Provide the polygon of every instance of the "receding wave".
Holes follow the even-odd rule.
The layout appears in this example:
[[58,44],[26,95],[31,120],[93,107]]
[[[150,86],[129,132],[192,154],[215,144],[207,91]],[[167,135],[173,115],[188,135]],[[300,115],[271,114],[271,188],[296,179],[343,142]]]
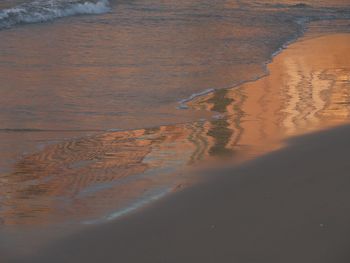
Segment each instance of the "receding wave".
[[110,5],[108,0],[83,1],[75,0],[36,0],[29,3],[21,4],[11,8],[0,10],[0,29],[9,28],[16,25],[21,24],[38,23],[52,20],[58,18],[77,15],[90,14],[99,14],[108,12],[110,9]]

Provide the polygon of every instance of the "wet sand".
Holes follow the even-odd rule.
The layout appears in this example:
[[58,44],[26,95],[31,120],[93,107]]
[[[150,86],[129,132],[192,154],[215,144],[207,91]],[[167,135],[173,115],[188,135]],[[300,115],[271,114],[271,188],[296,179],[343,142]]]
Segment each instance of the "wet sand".
[[[288,262],[349,262],[350,255],[347,251],[350,214],[348,207],[350,178],[349,173],[350,126],[333,127],[349,123],[349,95],[348,33],[311,38],[309,34],[277,56],[269,66],[270,75],[257,81],[245,84],[239,87],[215,92],[194,100],[188,106],[220,113],[220,117],[210,121],[140,130],[107,133],[49,146],[35,154],[27,156],[15,165],[17,172],[12,176],[11,187],[7,189],[11,207],[21,210],[8,209],[2,221],[11,224],[27,223],[42,226],[50,217],[59,216],[63,210],[68,218],[87,216],[90,212],[102,214],[107,208],[148,189],[166,185],[172,189],[172,194],[107,223],[88,226],[71,232],[64,228],[61,235],[38,245],[35,250],[25,243],[34,238],[30,234],[15,244],[21,244],[8,250],[8,259],[4,256],[5,262],[88,262],[108,261],[125,262]],[[179,167],[201,166],[211,160],[215,161],[224,157],[237,166],[204,170],[183,178]],[[56,210],[49,197],[64,196],[74,205],[64,210],[60,204]],[[45,184],[21,188],[23,175],[31,175],[38,181],[45,180]],[[111,188],[93,192],[84,196],[100,180]],[[189,188],[177,187],[190,179],[197,178],[196,183]],[[32,203],[44,205],[49,209],[36,210]],[[126,184],[113,184],[130,177]],[[45,234],[35,234],[35,240],[40,240]],[[141,172],[151,177],[134,177]],[[117,177],[121,168],[125,172]],[[14,261],[15,255],[23,258]],[[96,162],[90,156],[94,156],[100,161]],[[166,177],[164,171],[171,172]]]
[[348,207],[350,181],[349,172],[350,126],[344,127],[291,140],[290,146],[235,168],[218,171],[220,178],[209,176],[207,181],[156,203],[144,210],[108,224],[96,226],[52,244],[42,250],[39,258],[26,259],[22,262],[151,262],[250,262],[298,262],[302,263],[319,262],[349,262],[350,254],[348,250],[350,213]]
[[[308,32],[305,37],[294,43],[274,58],[273,62],[268,65],[269,75],[256,81],[228,89],[219,91],[197,98],[187,105],[194,110],[201,110],[218,117],[204,121],[191,123],[122,131],[113,131],[77,137],[72,133],[73,138],[52,143],[48,145],[42,142],[50,134],[45,132],[17,133],[2,133],[2,149],[12,149],[15,138],[21,136],[34,145],[41,144],[39,149],[15,159],[13,156],[2,155],[1,163],[9,159],[13,160],[8,171],[0,171],[0,193],[7,198],[0,199],[0,217],[3,225],[24,225],[28,226],[59,225],[63,223],[100,222],[108,221],[121,211],[125,211],[139,203],[147,203],[162,195],[170,193],[201,180],[202,176],[192,175],[189,170],[215,165],[222,160],[232,163],[240,163],[281,148],[289,137],[348,123],[350,114],[349,100],[350,94],[350,45],[350,34],[335,34],[316,37]],[[28,146],[19,143],[17,147],[22,150]],[[180,111],[184,114],[188,111]]]

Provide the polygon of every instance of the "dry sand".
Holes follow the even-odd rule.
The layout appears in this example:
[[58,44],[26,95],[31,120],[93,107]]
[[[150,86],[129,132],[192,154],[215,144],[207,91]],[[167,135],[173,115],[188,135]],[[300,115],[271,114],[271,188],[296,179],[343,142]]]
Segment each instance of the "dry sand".
[[210,175],[206,182],[173,195],[165,200],[160,201],[141,211],[127,216],[109,224],[95,226],[48,246],[42,252],[39,258],[27,259],[22,262],[123,262],[127,263],[140,262],[144,263],[185,262],[228,262],[251,263],[256,262],[281,263],[296,262],[300,263],[323,262],[341,263],[350,262],[350,254],[348,247],[350,232],[350,212],[348,203],[350,199],[350,164],[349,160],[350,146],[350,125],[332,130],[297,138],[290,141],[290,146],[235,168],[222,169],[219,180],[216,175]]
[[[238,166],[207,172],[204,182],[174,194],[145,208],[109,223],[87,227],[68,235],[64,233],[58,238],[54,238],[38,252],[33,250],[33,257],[26,253],[22,260],[14,260],[13,250],[7,257],[1,247],[5,234],[0,241],[0,262],[31,262],[35,263],[60,262],[103,262],[142,263],[191,262],[283,263],[294,262],[303,263],[324,262],[335,263],[350,262],[350,254],[347,250],[348,244],[350,213],[348,207],[350,180],[349,174],[350,126],[338,128],[289,140],[289,146]],[[317,129],[321,129],[349,122],[348,47],[349,35],[330,35],[322,38],[299,41],[277,56],[270,66],[270,75],[255,82],[246,84],[237,89],[226,90],[223,99],[216,93],[200,99],[200,105],[215,109],[225,106],[221,113],[226,113],[225,126],[220,121],[216,141],[224,150],[231,149],[237,155],[241,146],[253,145],[264,153],[274,150],[276,139]],[[11,242],[16,245],[16,253],[19,257],[21,250],[29,250],[33,243],[45,236],[41,233],[19,239],[23,243]],[[222,143],[222,128],[232,129],[228,142]],[[228,112],[238,106],[242,107],[236,112]],[[23,198],[17,203],[23,206],[26,202]],[[26,246],[26,240],[34,241]],[[240,102],[238,94],[245,99]],[[280,135],[283,129],[287,136]],[[178,139],[173,145],[180,145]],[[215,132],[205,132],[206,136]],[[39,174],[33,169],[34,176]],[[224,104],[230,98],[229,105]],[[183,148],[178,153],[184,154]],[[40,232],[45,232],[43,225]],[[139,147],[136,152],[141,153]]]

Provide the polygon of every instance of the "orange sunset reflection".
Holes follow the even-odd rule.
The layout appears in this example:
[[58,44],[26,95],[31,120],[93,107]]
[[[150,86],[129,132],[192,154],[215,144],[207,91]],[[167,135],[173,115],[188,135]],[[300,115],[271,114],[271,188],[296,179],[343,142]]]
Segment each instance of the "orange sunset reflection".
[[217,116],[209,121],[198,122],[127,131],[108,132],[48,145],[41,150],[27,155],[13,164],[12,171],[0,175],[0,216],[2,224],[42,224],[70,219],[98,218],[102,214],[107,214],[129,205],[134,201],[152,195],[152,190],[174,190],[179,185],[190,183],[193,178],[185,175],[187,169],[203,162],[224,157],[232,161],[240,162],[283,147],[283,140],[293,136],[349,122],[350,72],[350,36],[343,33],[314,38],[305,37],[278,55],[268,67],[269,75],[257,81],[248,83],[232,89],[220,90],[196,99],[188,104],[192,109],[211,111]]

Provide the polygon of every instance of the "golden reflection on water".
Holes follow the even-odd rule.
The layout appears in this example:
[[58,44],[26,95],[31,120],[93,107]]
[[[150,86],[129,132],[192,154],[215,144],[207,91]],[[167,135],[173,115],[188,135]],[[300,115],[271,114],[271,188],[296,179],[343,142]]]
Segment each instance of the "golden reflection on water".
[[46,146],[43,150],[27,155],[14,164],[12,172],[0,176],[0,216],[2,224],[39,224],[95,218],[129,205],[141,198],[148,198],[162,191],[172,191],[180,185],[188,183],[194,179],[186,176],[185,169],[215,159],[224,157],[237,162],[249,159],[278,148],[282,146],[282,140],[291,136],[348,122],[350,111],[349,103],[350,89],[350,35],[338,34],[311,39],[305,38],[291,46],[276,57],[268,67],[270,74],[260,80],[242,85],[237,88],[220,90],[192,101],[189,105],[193,108],[215,112],[216,116],[212,120],[178,125],[163,126],[155,128],[105,133]]

